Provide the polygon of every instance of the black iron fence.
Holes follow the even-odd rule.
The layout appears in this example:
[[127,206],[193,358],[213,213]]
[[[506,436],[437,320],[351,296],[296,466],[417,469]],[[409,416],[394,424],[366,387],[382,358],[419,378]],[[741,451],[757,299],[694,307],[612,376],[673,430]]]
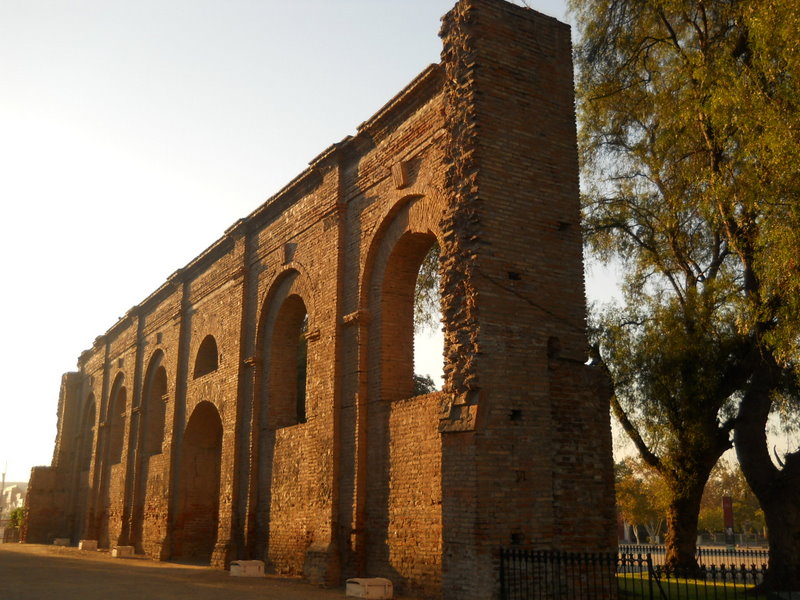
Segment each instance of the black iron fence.
[[501,549],[500,556],[501,593],[503,600],[535,600],[557,598],[584,600],[614,598],[617,586],[616,577],[616,555],[599,553],[574,553],[530,550],[518,548]]
[[[769,553],[767,549],[751,548],[735,548],[731,549],[720,547],[713,547],[697,546],[696,557],[699,564],[703,565],[720,564],[769,564]],[[663,545],[646,545],[620,544],[619,549],[619,554],[645,555],[650,554],[654,564],[664,564],[667,548]]]
[[766,564],[702,564],[690,571],[668,569],[661,564],[655,564],[651,554],[631,553],[610,554],[598,553],[573,553],[507,548],[500,551],[501,592],[503,600],[601,600],[605,599],[690,600],[698,599],[711,600],[767,600],[767,594],[755,591],[766,573]]

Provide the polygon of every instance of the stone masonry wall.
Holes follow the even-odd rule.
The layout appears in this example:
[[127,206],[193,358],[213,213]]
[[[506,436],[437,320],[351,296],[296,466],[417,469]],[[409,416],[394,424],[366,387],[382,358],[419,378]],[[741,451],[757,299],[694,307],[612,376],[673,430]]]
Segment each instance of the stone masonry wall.
[[[335,585],[352,576],[389,576],[398,593],[428,598],[486,599],[499,597],[497,549],[514,542],[540,548],[600,551],[613,548],[613,489],[608,412],[599,395],[600,379],[585,364],[585,314],[569,28],[558,21],[499,0],[462,0],[442,19],[442,63],[430,66],[349,137],[325,150],[293,181],[249,215],[232,224],[216,242],[128,312],[79,357],[79,370],[66,376],[59,403],[59,429],[53,465],[37,472],[31,487],[30,540],[59,532],[73,539],[96,539],[105,547],[129,543],[152,558],[199,560],[222,568],[235,559],[263,559],[271,572],[303,576],[312,582]],[[432,246],[440,250],[445,390],[422,396],[413,396],[413,290],[420,264]]]

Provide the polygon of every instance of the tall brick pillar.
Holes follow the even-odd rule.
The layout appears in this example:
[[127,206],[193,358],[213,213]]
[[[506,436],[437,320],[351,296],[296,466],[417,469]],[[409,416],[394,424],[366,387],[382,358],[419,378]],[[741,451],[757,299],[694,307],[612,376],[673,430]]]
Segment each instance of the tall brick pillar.
[[450,204],[445,222],[443,301],[446,343],[446,385],[454,400],[442,418],[443,597],[484,599],[499,597],[497,559],[499,547],[517,544],[540,549],[598,551],[614,548],[613,483],[608,410],[586,358],[585,313],[570,27],[536,12],[497,0],[462,0],[443,20],[443,65],[446,73],[447,169],[445,185]]
[[23,541],[31,543],[51,543],[55,537],[71,538],[78,534],[73,530],[75,503],[75,490],[73,484],[79,450],[76,443],[79,434],[80,392],[83,379],[81,373],[71,372],[63,375],[60,389],[56,443],[51,466],[33,467],[26,502],[27,519],[28,524]]

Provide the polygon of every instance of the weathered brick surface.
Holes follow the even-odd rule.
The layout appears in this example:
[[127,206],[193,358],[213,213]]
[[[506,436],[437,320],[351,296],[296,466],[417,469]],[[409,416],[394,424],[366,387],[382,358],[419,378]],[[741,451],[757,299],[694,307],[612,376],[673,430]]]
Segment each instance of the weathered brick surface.
[[[426,69],[352,136],[328,148],[300,175],[132,309],[79,357],[79,372],[66,375],[59,403],[59,433],[52,467],[37,472],[32,486],[29,540],[56,532],[77,539],[99,539],[101,546],[130,545],[155,558],[189,557],[222,566],[235,559],[262,559],[272,572],[302,575],[315,582],[334,583],[353,576],[389,576],[399,592],[434,598],[484,599],[498,596],[496,549],[513,542],[554,549],[605,550],[613,546],[612,480],[608,418],[593,371],[585,365],[584,299],[569,29],[557,21],[499,0],[463,0],[442,20],[443,61]],[[445,390],[413,398],[412,295],[419,264],[434,242],[441,250]]]

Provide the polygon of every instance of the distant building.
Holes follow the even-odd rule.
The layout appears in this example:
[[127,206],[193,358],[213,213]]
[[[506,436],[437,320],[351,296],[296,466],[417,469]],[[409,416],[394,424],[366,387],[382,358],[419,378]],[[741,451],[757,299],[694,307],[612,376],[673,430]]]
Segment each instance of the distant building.
[[2,490],[0,497],[0,519],[8,518],[10,512],[20,507],[24,506],[27,489],[27,483],[11,483]]

